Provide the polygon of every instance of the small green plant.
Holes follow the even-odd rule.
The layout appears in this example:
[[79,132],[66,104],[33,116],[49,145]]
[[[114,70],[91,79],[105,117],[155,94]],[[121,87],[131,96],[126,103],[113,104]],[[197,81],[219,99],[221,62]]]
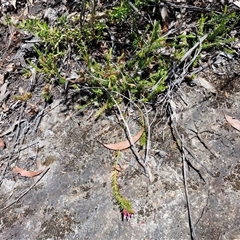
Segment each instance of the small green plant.
[[50,90],[51,86],[48,82],[44,87],[42,91],[42,96],[46,102],[49,102],[51,100],[52,96]]
[[225,6],[223,14],[217,14],[213,12],[208,16],[201,15],[201,17],[199,21],[199,35],[204,35],[205,33],[209,33],[209,35],[207,39],[203,45],[203,49],[209,49],[214,47],[218,47],[219,49],[223,49],[227,50],[226,46],[227,44],[235,41],[236,39],[232,37],[228,37],[231,31],[238,23],[240,19],[240,15],[235,12],[228,13],[228,9],[227,6]]
[[[166,78],[168,71],[170,63],[168,59],[163,56],[159,56],[158,51],[164,46],[166,38],[161,37],[161,30],[159,22],[155,21],[153,26],[152,33],[141,47],[141,48],[136,54],[134,58],[128,63],[128,67],[136,70],[132,73],[133,77],[129,82],[132,84],[135,84],[136,88],[133,89],[134,95],[140,96],[146,101],[152,101],[157,94],[165,91],[167,87],[165,83]],[[139,71],[145,72],[146,76],[143,78],[137,75]]]
[[[122,196],[119,189],[118,182],[118,178],[119,170],[120,170],[117,163],[117,159],[114,163],[113,167],[112,176],[112,189],[114,197],[116,201],[119,206],[120,210],[122,214],[123,219],[125,218],[127,219],[131,217],[134,212],[134,211],[132,207],[131,202]],[[119,155],[119,152],[116,154]]]
[[60,52],[56,53],[52,52],[48,53],[48,51],[43,52],[39,49],[35,47],[34,48],[38,55],[38,64],[34,64],[30,62],[29,63],[31,66],[35,68],[38,73],[43,73],[46,75],[46,79],[47,81],[51,81],[51,78],[57,77],[59,81],[60,84],[64,84],[65,83],[65,79],[61,76],[57,66],[57,62],[66,54],[64,52]]
[[23,76],[26,78],[30,78],[32,74],[30,70],[25,68],[22,70],[24,71]]
[[131,9],[127,1],[121,1],[119,6],[113,7],[113,8],[109,13],[110,18],[111,20],[116,22],[117,23],[121,23],[125,21],[129,16],[131,12]]
[[27,92],[22,95],[20,95],[14,96],[15,101],[16,100],[19,100],[23,102],[25,102],[32,98],[32,93],[31,92]]
[[139,141],[140,142],[140,146],[143,146],[141,147],[146,146],[147,142],[147,133],[144,131]]

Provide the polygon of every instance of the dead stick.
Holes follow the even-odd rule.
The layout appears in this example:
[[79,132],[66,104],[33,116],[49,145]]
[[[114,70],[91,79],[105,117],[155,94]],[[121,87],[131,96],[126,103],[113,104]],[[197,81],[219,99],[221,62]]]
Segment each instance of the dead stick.
[[127,136],[131,146],[134,154],[137,160],[137,161],[144,170],[145,174],[147,174],[149,177],[149,174],[144,162],[141,161],[141,158],[138,152],[134,142],[132,138],[130,130],[126,121],[118,104],[114,98],[115,97],[111,96],[117,107],[121,118],[122,119],[124,124],[126,128],[127,134],[129,136]]
[[[196,235],[195,230],[192,219],[191,208],[189,200],[187,185],[187,181],[186,166],[186,162],[184,150],[184,144],[182,144],[182,163],[183,175],[184,183],[185,193],[187,205],[188,214],[190,230],[191,234],[191,238],[192,240],[196,240],[197,239]],[[182,134],[181,142],[183,143],[184,142],[184,138]]]

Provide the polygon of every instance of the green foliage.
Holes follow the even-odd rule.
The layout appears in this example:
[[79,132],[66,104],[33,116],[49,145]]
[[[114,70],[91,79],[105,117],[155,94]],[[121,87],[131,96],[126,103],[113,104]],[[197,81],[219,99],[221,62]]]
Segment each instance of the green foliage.
[[[152,100],[155,95],[159,93],[164,91],[167,87],[165,84],[165,80],[167,75],[170,62],[165,58],[159,56],[158,50],[164,46],[165,42],[165,38],[161,37],[161,31],[159,22],[155,21],[153,27],[152,33],[145,42],[132,60],[128,62],[128,67],[131,68],[136,69],[133,75],[134,76],[130,81],[131,84],[135,84],[137,87],[135,90],[135,94],[142,97],[145,101]],[[145,78],[141,78],[138,74],[139,71],[149,72]],[[154,92],[152,90],[154,86]]]
[[236,39],[232,37],[228,37],[231,31],[238,23],[240,19],[240,15],[238,14],[237,16],[236,12],[232,12],[228,13],[228,9],[226,5],[223,14],[217,14],[213,12],[208,16],[201,15],[201,17],[199,21],[199,33],[200,35],[204,35],[205,33],[209,33],[209,35],[207,39],[203,45],[203,49],[210,49],[214,47],[218,47],[220,49],[225,49],[225,48],[227,44],[235,41]]
[[46,102],[49,102],[51,100],[52,96],[50,92],[51,85],[48,83],[44,86],[42,93],[42,96]]
[[[228,44],[236,40],[228,35],[239,21],[240,17],[236,12],[229,12],[226,6],[222,15],[213,12],[199,15],[198,25],[195,29],[191,28],[171,33],[164,37],[162,31],[160,20],[145,21],[142,17],[142,11],[147,11],[148,8],[156,3],[154,0],[134,0],[130,2],[126,0],[117,2],[111,7],[105,8],[103,15],[99,14],[101,7],[94,4],[94,1],[85,1],[84,17],[79,14],[71,16],[61,16],[53,25],[38,19],[31,19],[21,20],[16,26],[28,31],[41,39],[42,44],[35,49],[38,56],[38,63],[29,63],[35,67],[38,73],[43,73],[47,81],[50,82],[57,79],[59,83],[66,83],[65,79],[61,74],[61,67],[62,61],[69,53],[69,49],[71,49],[71,53],[79,59],[79,63],[84,69],[84,80],[91,88],[93,95],[89,103],[98,102],[99,109],[100,114],[107,109],[112,108],[114,104],[111,100],[111,96],[118,101],[125,97],[144,102],[151,102],[155,100],[159,94],[164,92],[168,86],[167,78],[170,67],[174,62],[179,62],[187,51],[198,43],[200,37],[209,34],[207,39],[202,44],[201,48],[210,50],[214,48],[221,48],[226,50]],[[114,52],[109,37],[109,33],[113,29],[126,29],[124,37],[129,40],[129,44],[131,47],[131,55],[124,52],[118,53]],[[161,54],[164,49],[170,50],[170,54]],[[79,86],[75,83],[69,85],[76,90]],[[6,21],[11,25],[11,19],[7,18]],[[99,47],[104,45],[103,49],[99,51]],[[198,58],[192,64],[197,64]],[[92,52],[97,53],[93,58]]]
[[14,99],[17,100],[24,102],[25,102],[32,98],[32,93],[31,92],[27,92],[22,95],[18,95],[14,96]]
[[96,119],[103,114],[106,109],[111,109],[113,107],[113,103],[111,99],[112,98],[107,98],[106,102],[101,106],[103,107],[100,107],[100,108],[97,112],[94,117]]
[[110,19],[117,22],[118,23],[120,23],[126,20],[129,16],[131,12],[131,8],[126,0],[122,0],[124,1],[120,1],[120,5],[116,7],[113,7],[112,11],[109,12]]
[[120,210],[121,211],[125,210],[127,213],[132,214],[134,213],[132,206],[130,201],[123,197],[120,192],[118,184],[118,173],[117,166],[118,168],[117,162],[116,160],[113,167],[112,176],[112,189],[114,197],[116,201],[119,206]]
[[139,141],[141,146],[143,147],[144,146],[147,144],[147,135],[146,131],[144,131]]
[[65,83],[65,79],[60,75],[57,65],[57,63],[65,53],[63,52],[53,53],[55,52],[48,52],[47,48],[44,53],[39,49],[35,47],[36,48],[34,48],[38,55],[38,65],[34,64],[30,62],[29,63],[36,69],[38,73],[44,73],[46,76],[46,80],[50,81],[52,77],[57,77],[59,81],[59,83],[63,84]]

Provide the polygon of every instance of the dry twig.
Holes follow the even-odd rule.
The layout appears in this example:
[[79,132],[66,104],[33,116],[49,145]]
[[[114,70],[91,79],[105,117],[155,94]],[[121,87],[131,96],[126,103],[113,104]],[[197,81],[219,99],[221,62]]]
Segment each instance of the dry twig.
[[194,226],[193,223],[191,211],[191,208],[189,198],[187,186],[187,182],[186,165],[186,160],[184,150],[184,139],[183,134],[181,139],[182,145],[182,150],[181,148],[182,157],[182,162],[183,176],[185,192],[186,199],[188,212],[189,224],[190,228],[191,238],[193,240],[197,240],[197,239]]
[[32,130],[31,135],[34,135],[36,132],[42,118],[44,114],[45,109],[47,105],[47,103],[45,102],[42,110],[41,110],[36,118],[37,118],[36,123],[33,129]]
[[196,125],[194,123],[195,127],[196,130],[190,129],[189,127],[189,130],[196,134],[197,139],[198,139],[203,146],[216,158],[218,157],[213,152],[210,148],[209,148],[205,142],[201,137],[200,134],[203,132],[199,132]]
[[144,169],[145,175],[146,173],[149,177],[148,171],[146,167],[145,163],[142,162],[142,159],[139,154],[134,142],[133,141],[129,127],[126,121],[118,104],[114,98],[112,96],[112,98],[118,109],[121,119],[122,119],[125,126],[126,127],[127,135],[129,142],[130,142],[132,151],[141,167]]
[[[207,172],[209,174],[212,176],[214,176],[214,174],[202,163],[201,162],[193,153],[186,145],[187,144],[181,143],[184,144],[185,149],[199,165],[201,165]],[[178,139],[181,140],[181,138],[176,126],[175,122],[173,118],[173,112],[172,107],[170,102],[168,107],[169,109],[170,118],[172,126],[174,130],[177,135]],[[190,165],[199,175],[204,181],[205,183],[205,181],[200,172],[200,171],[195,168],[191,165]]]

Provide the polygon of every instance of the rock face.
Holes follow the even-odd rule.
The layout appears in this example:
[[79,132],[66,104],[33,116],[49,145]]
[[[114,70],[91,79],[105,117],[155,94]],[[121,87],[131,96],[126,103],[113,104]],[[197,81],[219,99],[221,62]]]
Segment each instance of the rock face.
[[[172,120],[160,114],[163,106],[156,106],[155,112],[149,110],[149,120],[154,122],[151,126],[151,145],[147,163],[151,176],[151,182],[146,176],[130,149],[122,151],[118,160],[119,168],[118,180],[121,194],[132,202],[134,213],[130,219],[123,219],[112,192],[111,177],[116,153],[104,147],[101,143],[114,143],[126,139],[123,129],[122,123],[116,115],[102,116],[97,120],[92,119],[93,113],[85,111],[83,116],[74,115],[73,104],[82,97],[78,104],[87,104],[86,96],[75,95],[75,88],[67,92],[67,84],[63,86],[64,92],[56,86],[52,90],[54,99],[64,99],[67,106],[60,106],[60,100],[47,105],[43,97],[43,90],[47,85],[42,74],[36,77],[36,70],[27,65],[27,58],[32,55],[33,46],[38,46],[39,38],[9,25],[8,21],[19,22],[19,19],[27,17],[44,19],[52,23],[61,15],[68,17],[80,13],[80,19],[86,21],[90,12],[82,7],[90,1],[14,1],[0,0],[0,127],[0,139],[5,145],[0,147],[0,240],[132,240],[177,240],[196,239],[217,240],[240,240],[240,141],[239,132],[228,124],[224,116],[223,112],[240,120],[239,41],[233,45],[226,40],[227,49],[235,48],[236,52],[235,56],[218,51],[216,42],[216,51],[209,53],[202,50],[199,63],[200,70],[207,68],[195,81],[186,78],[178,90],[171,92]],[[156,7],[151,6],[154,10],[154,20],[163,14],[163,9],[172,13],[170,18],[175,19],[169,26],[170,31],[181,26],[182,13],[188,19],[202,10],[198,6],[200,1],[194,1],[190,8],[181,8],[190,1],[181,0],[181,5],[177,6],[174,0],[162,5],[156,3]],[[105,45],[116,49],[126,59],[131,58],[131,40],[124,37],[126,31],[122,28],[118,30],[116,41],[111,36],[115,29],[110,22],[106,32],[106,42],[98,42],[100,49],[91,50],[90,58],[100,57],[99,52],[105,52]],[[71,52],[72,43],[68,43],[67,55],[72,56],[68,60],[64,58],[60,64],[62,71],[58,75],[68,76],[69,80],[82,81],[77,72],[83,73],[85,67],[79,66],[78,53]],[[197,31],[197,21],[195,15],[192,22],[186,21],[180,29],[182,35],[175,44],[183,46],[184,57],[179,68],[188,66],[187,60],[199,51],[185,49],[185,34]],[[140,129],[138,113],[135,109],[127,115],[129,127],[134,136]],[[43,169],[44,173],[32,178],[23,177],[13,171],[14,166],[33,171]],[[100,13],[97,7],[94,21],[102,23],[101,13],[121,1],[97,1],[107,6]],[[201,1],[209,9],[225,8],[217,1]],[[174,53],[167,41],[163,51],[157,48],[167,59]],[[14,98],[30,92],[34,93],[30,102],[25,103],[19,98]],[[181,77],[195,72],[194,65],[183,70]],[[154,64],[150,64],[146,72],[147,76],[158,64],[154,58]],[[140,156],[144,157],[145,151],[140,144],[136,143]],[[136,11],[149,22],[148,12]],[[178,79],[179,71],[172,71],[168,80],[173,76]],[[235,29],[230,35],[239,38],[239,29]],[[9,16],[7,23],[2,17],[3,13]],[[232,7],[232,1],[220,1]],[[146,75],[142,70],[138,72],[142,78]],[[37,56],[33,55],[33,62],[37,64]],[[139,29],[137,36],[146,31]],[[56,78],[50,79],[54,87]],[[92,23],[94,10],[89,19]],[[87,14],[84,18],[82,12]],[[118,50],[113,45],[119,46]],[[126,44],[126,49],[121,47]],[[215,4],[218,8],[212,8]]]
[[[119,209],[113,197],[111,186],[111,173],[114,160],[114,152],[105,148],[99,142],[113,143],[122,140],[124,135],[121,127],[113,116],[101,118],[95,122],[88,119],[88,116],[64,119],[58,106],[52,112],[43,118],[37,136],[27,138],[24,143],[38,142],[34,145],[21,151],[18,166],[39,169],[49,167],[49,169],[36,185],[31,188],[19,201],[1,212],[1,222],[0,239],[24,240],[57,239],[155,239],[190,239],[190,231],[187,205],[183,179],[182,157],[178,150],[177,144],[179,140],[173,138],[170,128],[160,124],[155,124],[152,130],[151,147],[149,154],[149,163],[154,178],[152,182],[145,176],[133,156],[130,150],[123,151],[119,163],[125,168],[119,175],[119,185],[122,194],[131,201],[135,212],[131,219],[122,221]],[[239,92],[231,92],[228,98],[210,93],[206,93],[199,87],[191,88],[184,85],[184,101],[175,101],[176,109],[174,120],[179,133],[184,136],[185,154],[188,165],[185,169],[186,175],[188,195],[193,231],[199,239],[240,239],[240,165],[239,161],[240,151],[240,142],[239,133],[227,123],[221,110],[224,109],[230,115],[240,119],[239,107],[240,97]],[[1,209],[13,202],[34,184],[40,176],[33,178],[25,178],[12,173],[4,177],[0,192],[1,199],[0,203]],[[138,127],[136,123],[130,125],[131,131],[136,132]],[[164,142],[162,139],[164,126]],[[140,155],[145,152],[140,149]]]

